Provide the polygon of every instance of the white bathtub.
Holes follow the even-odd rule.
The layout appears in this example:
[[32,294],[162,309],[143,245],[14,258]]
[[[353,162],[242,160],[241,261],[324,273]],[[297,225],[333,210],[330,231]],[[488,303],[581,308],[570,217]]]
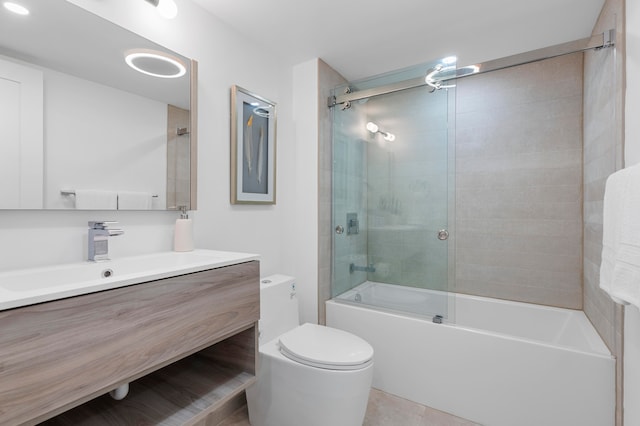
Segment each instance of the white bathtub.
[[[462,295],[449,298],[443,293],[371,282],[367,282],[326,303],[327,325],[349,331],[365,339],[374,347],[375,359],[373,386],[389,393],[489,426],[613,426],[615,414],[615,361],[583,312],[579,311]],[[455,323],[450,320],[435,325],[423,310],[416,315],[399,313],[402,299],[416,308],[416,300],[436,303],[436,309],[442,308],[444,302],[454,313]],[[357,293],[364,302],[386,306],[381,309],[372,308],[354,301]]]

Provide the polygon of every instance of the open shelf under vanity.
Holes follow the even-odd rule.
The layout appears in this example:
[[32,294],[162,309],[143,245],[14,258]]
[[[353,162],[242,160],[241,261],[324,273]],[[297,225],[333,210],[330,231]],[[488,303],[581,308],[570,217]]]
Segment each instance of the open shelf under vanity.
[[[209,415],[216,412],[220,407],[255,381],[255,375],[249,358],[242,355],[253,352],[249,347],[254,340],[254,326],[221,342],[167,366],[130,383],[128,395],[122,400],[118,401],[105,394],[42,423],[47,426],[103,426],[142,425],[205,425]],[[233,351],[240,348],[241,352]]]

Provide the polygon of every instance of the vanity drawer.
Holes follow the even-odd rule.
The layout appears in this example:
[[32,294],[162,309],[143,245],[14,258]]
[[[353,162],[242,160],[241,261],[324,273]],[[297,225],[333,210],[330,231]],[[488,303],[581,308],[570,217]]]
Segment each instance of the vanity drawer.
[[103,394],[120,385],[139,378],[212,345],[254,325],[259,319],[259,261],[251,262],[55,301],[0,312],[0,424],[35,424]]

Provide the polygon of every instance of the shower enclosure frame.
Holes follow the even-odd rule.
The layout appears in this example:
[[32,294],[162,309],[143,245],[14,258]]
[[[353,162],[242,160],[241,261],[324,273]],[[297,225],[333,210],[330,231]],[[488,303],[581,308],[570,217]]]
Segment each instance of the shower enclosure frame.
[[[498,59],[456,68],[455,72],[451,74],[438,79],[438,81],[444,82],[483,73],[494,71],[569,54],[591,50],[611,47],[615,46],[615,29],[611,29],[602,33],[585,38],[514,55]],[[428,84],[423,77],[418,77],[379,87],[354,92],[350,92],[337,96],[330,96],[327,101],[327,105],[330,109],[336,105],[403,90],[423,86]],[[470,68],[478,70],[474,72],[467,72]]]
[[[457,68],[452,72],[437,79],[438,82],[444,82],[473,75],[494,71],[564,55],[592,50],[597,50],[615,46],[615,30],[611,29],[602,33],[578,40],[528,52],[464,67]],[[351,102],[362,100],[377,96],[427,85],[428,83],[423,76],[381,86],[355,91],[347,90],[343,95],[334,94],[328,97],[327,105],[330,109],[341,105],[343,109],[349,107]],[[333,293],[335,261],[332,254],[331,259],[331,293]],[[453,247],[449,248],[449,262],[454,261]],[[455,291],[453,283],[456,280],[452,280],[449,285],[450,291]],[[449,128],[449,132],[455,132],[455,124]],[[335,241],[336,234],[332,230],[332,241]],[[456,221],[450,220],[449,226],[453,227]],[[450,163],[455,163],[455,158],[449,158]],[[450,146],[454,144],[449,143],[449,149],[455,149]],[[473,73],[469,73],[469,69],[474,69]],[[449,114],[449,117],[455,117],[455,114]],[[320,303],[326,301],[321,298]],[[451,302],[448,306],[455,306]],[[336,248],[333,242],[331,247]],[[455,191],[455,187],[450,190]]]
[[[452,234],[455,215],[455,144],[455,92],[451,90],[437,92],[416,86],[411,90],[398,94],[394,91],[388,93],[386,97],[356,102],[349,108],[335,109],[333,124],[334,130],[332,184],[333,197],[332,204],[335,234],[332,240],[332,283],[341,283],[332,289],[333,296],[368,279],[377,281],[445,291],[438,293],[437,311],[417,313],[424,316],[448,319],[453,313],[454,304],[452,298],[454,246],[448,238]],[[375,86],[390,80],[399,80],[398,74],[394,72],[355,83],[359,87]],[[423,74],[424,65],[402,70],[400,78]],[[390,96],[404,106],[384,113],[384,106]],[[384,124],[389,121],[403,130],[396,141]],[[380,118],[382,129],[372,123],[364,124],[370,119],[376,121]],[[393,248],[388,249],[380,241],[392,241]],[[414,101],[407,101],[407,95]]]

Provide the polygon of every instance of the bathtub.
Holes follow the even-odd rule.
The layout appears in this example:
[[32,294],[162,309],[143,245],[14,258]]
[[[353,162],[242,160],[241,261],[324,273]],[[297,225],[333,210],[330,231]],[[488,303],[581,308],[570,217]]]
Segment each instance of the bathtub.
[[[354,333],[365,339],[374,347],[375,359],[373,386],[386,392],[468,419],[486,426],[613,426],[615,418],[615,360],[582,311],[565,309],[465,295],[450,297],[445,293],[372,282],[367,282],[326,303],[327,325]],[[446,305],[449,314],[440,325],[432,321],[432,314]],[[425,309],[423,304],[435,304]]]

